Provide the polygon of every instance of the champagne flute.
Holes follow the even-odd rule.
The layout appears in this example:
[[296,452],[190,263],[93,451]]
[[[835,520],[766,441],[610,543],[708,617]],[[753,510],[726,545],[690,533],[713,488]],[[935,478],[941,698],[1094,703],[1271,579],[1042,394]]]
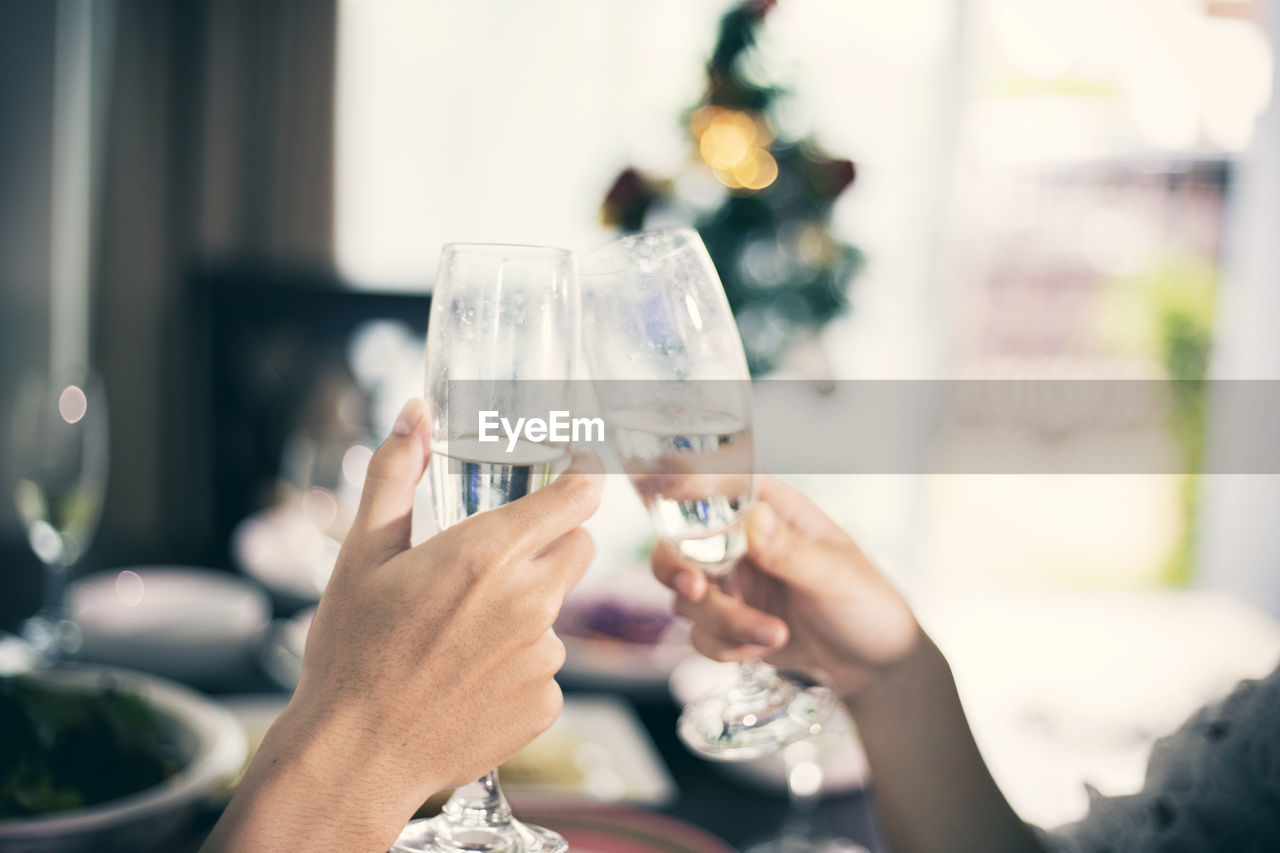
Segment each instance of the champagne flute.
[[17,474],[13,495],[16,510],[26,529],[29,545],[42,563],[42,604],[39,611],[23,623],[22,633],[45,663],[53,663],[76,653],[82,637],[66,608],[65,598],[68,576],[93,541],[102,509],[108,470],[109,432],[106,399],[100,380],[90,370],[76,369],[31,376],[22,382],[12,414],[11,449]]
[[[449,244],[443,250],[434,291],[427,340],[428,401],[432,434],[432,454],[428,473],[436,522],[441,530],[476,513],[501,506],[547,485],[569,466],[571,449],[567,443],[520,441],[509,449],[507,441],[482,441],[477,411],[529,412],[543,393],[558,401],[568,400],[577,354],[578,316],[577,286],[572,254],[553,248],[503,245]],[[496,770],[454,792],[438,817],[410,822],[392,849],[404,853],[444,853],[454,851],[501,853],[564,853],[569,847],[558,833],[517,821],[500,789]]]
[[[582,265],[584,324],[590,339],[586,352],[598,400],[605,413],[613,447],[645,505],[657,534],[702,568],[712,581],[733,594],[733,568],[746,549],[745,517],[755,498],[749,376],[741,340],[717,273],[698,234],[688,228],[636,233],[603,246],[584,258]],[[777,670],[757,659],[741,664],[735,684],[684,707],[678,726],[680,737],[697,753],[718,760],[748,760],[819,731],[834,704],[834,694],[822,673]]]

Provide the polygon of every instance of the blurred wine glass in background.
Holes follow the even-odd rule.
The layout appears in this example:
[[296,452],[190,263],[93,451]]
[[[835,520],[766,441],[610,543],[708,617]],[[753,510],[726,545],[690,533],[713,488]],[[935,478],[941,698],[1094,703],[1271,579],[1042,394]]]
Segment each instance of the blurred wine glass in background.
[[779,752],[783,762],[790,806],[781,830],[776,837],[747,848],[746,853],[870,853],[865,847],[845,838],[834,837],[819,811],[825,774],[822,763],[822,744],[814,737],[790,743]]
[[336,428],[297,431],[286,442],[280,476],[281,500],[277,519],[291,555],[300,564],[308,566],[311,579],[318,591],[323,591],[356,512],[368,464],[378,443],[366,430]]
[[21,384],[12,413],[10,447],[16,475],[13,496],[17,512],[25,527],[29,545],[43,565],[41,608],[23,624],[22,633],[47,663],[76,654],[82,638],[64,603],[70,572],[88,550],[98,526],[107,483],[109,447],[108,409],[105,392],[98,376],[86,368],[29,375]]

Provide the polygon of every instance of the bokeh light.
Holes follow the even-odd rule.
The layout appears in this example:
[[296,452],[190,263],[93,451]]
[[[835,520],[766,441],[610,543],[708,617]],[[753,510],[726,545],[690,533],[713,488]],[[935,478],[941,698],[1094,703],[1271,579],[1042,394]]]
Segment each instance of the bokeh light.
[[358,489],[362,489],[367,473],[367,469],[373,453],[371,449],[363,445],[358,444],[350,447],[344,454],[342,460],[342,471],[344,480],[352,487]]
[[84,417],[87,411],[87,398],[83,390],[75,385],[69,385],[61,392],[58,402],[58,412],[67,424],[76,424]]
[[143,600],[145,592],[145,586],[142,578],[135,572],[128,570],[122,570],[115,579],[115,588],[116,594],[121,603],[128,607],[136,607]]
[[320,530],[326,530],[336,522],[338,514],[338,503],[332,492],[327,489],[319,487],[311,487],[303,497],[303,511],[306,517]]
[[774,136],[767,126],[746,113],[715,106],[706,106],[695,111],[690,121],[691,128],[698,141],[698,151],[704,162],[711,167],[720,183],[732,189],[755,191],[766,188],[776,180],[778,172],[777,163],[767,149]]
[[732,172],[734,179],[746,189],[755,190],[763,189],[772,184],[777,177],[778,171],[777,163],[767,150],[760,148],[754,148],[733,167]]

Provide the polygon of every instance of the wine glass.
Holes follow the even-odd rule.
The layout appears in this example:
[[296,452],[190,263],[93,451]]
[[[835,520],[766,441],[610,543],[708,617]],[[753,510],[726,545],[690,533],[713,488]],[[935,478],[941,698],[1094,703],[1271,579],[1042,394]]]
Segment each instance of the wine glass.
[[[569,443],[520,441],[510,450],[506,441],[482,441],[477,412],[528,413],[542,400],[568,401],[576,365],[578,325],[577,282],[571,253],[546,247],[499,245],[449,244],[443,250],[434,291],[427,340],[428,401],[432,434],[432,454],[428,473],[436,522],[441,530],[478,512],[499,507],[549,484],[571,462]],[[454,792],[438,817],[410,822],[392,849],[411,853],[451,851],[487,851],[495,853],[562,853],[569,847],[558,833],[516,821],[501,791],[496,770]]]
[[[581,273],[588,360],[597,398],[605,414],[613,447],[647,509],[657,534],[705,571],[710,580],[735,595],[732,569],[746,550],[745,518],[755,498],[749,375],[741,340],[718,275],[698,234],[688,228],[632,234],[599,248],[583,259]],[[834,695],[823,673],[777,670],[757,659],[741,664],[735,683],[685,707],[677,727],[682,740],[696,752],[718,760],[749,760],[818,731],[834,705]]]
[[71,569],[86,552],[98,527],[107,480],[109,443],[108,414],[105,393],[97,376],[85,368],[29,376],[22,382],[12,414],[11,448],[16,476],[13,497],[18,515],[26,527],[28,542],[42,564],[42,604],[39,611],[23,623],[22,634],[45,662],[50,664],[78,652],[82,636],[65,607],[66,586]]

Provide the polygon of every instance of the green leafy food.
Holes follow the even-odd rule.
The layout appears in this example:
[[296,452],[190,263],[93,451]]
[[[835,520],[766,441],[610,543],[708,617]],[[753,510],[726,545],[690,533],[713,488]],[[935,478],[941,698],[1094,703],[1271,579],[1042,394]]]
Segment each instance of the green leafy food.
[[108,682],[96,690],[55,686],[27,676],[0,678],[0,819],[28,817],[93,805],[145,790],[174,775],[182,765],[180,751],[170,728],[147,701]]

